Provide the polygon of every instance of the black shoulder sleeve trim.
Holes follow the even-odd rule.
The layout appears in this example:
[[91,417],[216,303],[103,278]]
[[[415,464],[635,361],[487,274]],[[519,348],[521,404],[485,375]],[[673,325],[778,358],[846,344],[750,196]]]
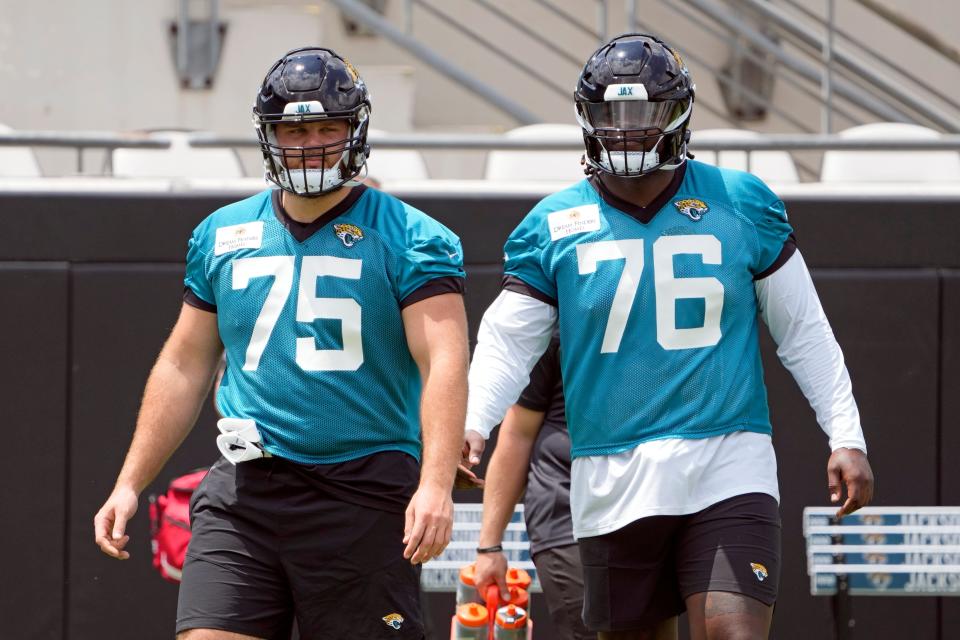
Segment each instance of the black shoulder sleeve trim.
[[769,267],[762,272],[754,276],[754,281],[761,280],[771,275],[784,265],[797,250],[797,245],[795,236],[791,233],[785,241],[782,249],[779,255]]
[[533,298],[555,307],[559,307],[556,299],[529,285],[518,277],[510,275],[505,275],[502,280],[502,289],[507,290],[526,295]]
[[516,404],[530,411],[545,412],[549,407],[549,403],[543,403],[538,400],[533,400],[523,395],[522,395],[517,399]]
[[443,276],[431,280],[422,285],[404,298],[400,303],[401,309],[433,296],[449,293],[457,293],[462,295],[465,290],[465,282],[463,277],[457,276]]
[[201,310],[213,313],[217,313],[217,307],[207,302],[195,294],[191,288],[184,286],[183,301],[191,306]]

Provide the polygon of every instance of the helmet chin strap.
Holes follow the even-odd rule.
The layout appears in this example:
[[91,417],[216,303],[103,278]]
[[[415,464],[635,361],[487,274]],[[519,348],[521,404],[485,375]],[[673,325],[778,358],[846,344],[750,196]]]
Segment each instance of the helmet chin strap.
[[351,187],[358,186],[362,184],[369,174],[368,167],[366,163],[364,163],[359,174],[353,178],[344,182],[344,186]]

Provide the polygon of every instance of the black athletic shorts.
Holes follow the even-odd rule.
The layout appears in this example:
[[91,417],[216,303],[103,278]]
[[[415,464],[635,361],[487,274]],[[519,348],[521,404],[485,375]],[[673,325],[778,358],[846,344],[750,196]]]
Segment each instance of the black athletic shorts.
[[579,544],[584,574],[585,595],[584,622],[593,631],[612,631],[651,628],[661,621],[685,611],[685,598],[698,592],[721,591],[745,594],[769,606],[775,602],[778,590],[781,550],[781,527],[778,505],[774,498],[766,494],[752,493],[727,499],[697,513],[678,516],[654,516],[639,519],[620,529],[601,536],[580,538]]
[[424,633],[419,601],[419,570],[402,557],[404,513],[350,503],[340,496],[319,490],[307,467],[274,457],[232,465],[223,459],[217,461],[195,493],[192,502],[192,538],[188,548],[178,600],[177,633],[194,628],[220,629],[262,638],[288,640],[295,616],[301,638],[384,638],[423,639]]

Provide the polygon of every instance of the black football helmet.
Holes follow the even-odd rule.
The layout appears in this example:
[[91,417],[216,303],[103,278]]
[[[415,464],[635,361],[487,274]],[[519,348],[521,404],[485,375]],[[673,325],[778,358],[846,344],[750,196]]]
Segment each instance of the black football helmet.
[[637,177],[662,169],[675,169],[684,163],[687,155],[688,129],[694,100],[695,86],[680,56],[664,42],[651,35],[625,34],[611,40],[592,55],[581,72],[574,95],[577,119],[583,130],[586,151],[585,163],[594,170],[622,177]]
[[[364,170],[369,152],[367,137],[371,107],[368,90],[356,70],[348,61],[328,48],[306,47],[289,51],[271,67],[262,83],[253,108],[253,119],[264,160],[266,178],[283,189],[300,196],[314,197],[336,190],[356,177]],[[349,126],[347,137],[335,143],[306,147],[282,147],[277,144],[276,125],[280,122],[309,122],[330,119],[345,120]],[[307,168],[306,158],[328,154],[340,154],[337,163],[331,167]],[[285,157],[301,157],[301,168],[288,169]]]

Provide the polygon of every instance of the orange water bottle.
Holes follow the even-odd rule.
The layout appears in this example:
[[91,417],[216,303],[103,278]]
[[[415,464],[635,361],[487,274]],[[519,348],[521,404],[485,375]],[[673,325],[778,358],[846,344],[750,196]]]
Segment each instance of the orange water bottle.
[[477,592],[475,584],[476,570],[475,564],[472,563],[463,567],[460,571],[456,594],[456,605],[460,605],[473,602],[482,603],[483,601]]
[[488,634],[488,612],[485,606],[475,603],[469,603],[457,606],[452,637],[455,640],[487,640]]
[[513,604],[509,604],[498,609],[496,615],[494,623],[494,640],[525,640],[527,636],[527,631],[528,621],[525,609],[524,609]]
[[506,582],[508,586],[515,586],[525,590],[528,590],[532,580],[528,572],[520,568],[509,568],[506,573]]
[[524,589],[514,585],[509,585],[508,589],[510,596],[508,603],[527,610],[529,602],[529,597],[528,592]]

